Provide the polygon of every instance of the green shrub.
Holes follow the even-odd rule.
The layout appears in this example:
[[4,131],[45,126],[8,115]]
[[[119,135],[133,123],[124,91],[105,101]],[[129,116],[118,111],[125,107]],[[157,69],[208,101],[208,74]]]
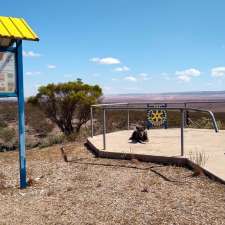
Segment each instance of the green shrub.
[[27,136],[26,137],[26,148],[29,149],[35,148],[39,146],[40,145],[40,141],[38,139],[34,139]]
[[0,131],[0,137],[4,143],[12,142],[15,138],[16,137],[16,133],[15,129],[11,128],[1,128]]
[[49,136],[44,139],[43,140],[40,144],[39,147],[42,148],[48,147],[56,144],[60,144],[63,143],[64,139],[65,141],[65,136],[63,135],[52,135],[50,136]]
[[71,142],[73,142],[77,140],[81,141],[83,140],[85,141],[91,134],[91,127],[86,125],[81,128],[79,133],[73,133],[67,136],[65,136],[65,140]]
[[37,107],[30,104],[27,104],[26,107],[26,121],[28,126],[34,130],[34,132],[40,136],[44,137],[53,130],[54,126],[52,122],[49,120],[47,118],[43,112]]
[[0,146],[1,150],[12,150],[16,149],[18,143],[15,129],[11,128],[1,128],[0,131],[0,138],[1,142]]
[[11,122],[15,122],[16,121],[18,117],[17,114],[18,116],[17,110],[18,112],[17,102],[15,101],[2,101],[0,105],[0,120],[2,121],[6,121],[7,123]]
[[4,120],[0,120],[0,128],[4,128],[8,126],[8,125]]

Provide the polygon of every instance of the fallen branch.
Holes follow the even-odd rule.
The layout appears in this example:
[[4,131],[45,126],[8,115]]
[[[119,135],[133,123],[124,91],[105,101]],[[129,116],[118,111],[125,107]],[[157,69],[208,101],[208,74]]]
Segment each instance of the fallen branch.
[[68,159],[66,154],[65,151],[64,147],[62,147],[60,148],[62,156],[65,162],[68,162]]

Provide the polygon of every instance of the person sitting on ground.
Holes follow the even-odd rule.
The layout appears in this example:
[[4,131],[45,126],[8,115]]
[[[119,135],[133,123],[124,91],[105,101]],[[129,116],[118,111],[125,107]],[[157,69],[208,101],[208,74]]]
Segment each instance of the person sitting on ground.
[[141,143],[144,142],[148,142],[148,137],[146,129],[142,126],[136,126],[136,128],[133,132],[130,138],[129,139],[130,141],[131,139],[133,143],[137,143],[137,142]]

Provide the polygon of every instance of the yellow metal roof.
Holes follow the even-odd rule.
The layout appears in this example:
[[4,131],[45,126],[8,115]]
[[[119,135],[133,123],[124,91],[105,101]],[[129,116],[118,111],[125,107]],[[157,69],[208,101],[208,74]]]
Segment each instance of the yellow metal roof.
[[37,35],[35,33],[23,18],[6,17],[0,16],[0,38],[7,39],[15,40],[16,39],[22,39],[27,40],[38,41],[39,39]]

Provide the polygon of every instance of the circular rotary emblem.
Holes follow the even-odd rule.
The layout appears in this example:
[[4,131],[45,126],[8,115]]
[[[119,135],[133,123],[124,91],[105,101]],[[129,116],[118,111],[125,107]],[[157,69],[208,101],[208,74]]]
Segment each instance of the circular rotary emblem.
[[163,125],[167,120],[167,118],[166,111],[164,110],[149,110],[148,115],[148,120],[154,127],[158,127]]

